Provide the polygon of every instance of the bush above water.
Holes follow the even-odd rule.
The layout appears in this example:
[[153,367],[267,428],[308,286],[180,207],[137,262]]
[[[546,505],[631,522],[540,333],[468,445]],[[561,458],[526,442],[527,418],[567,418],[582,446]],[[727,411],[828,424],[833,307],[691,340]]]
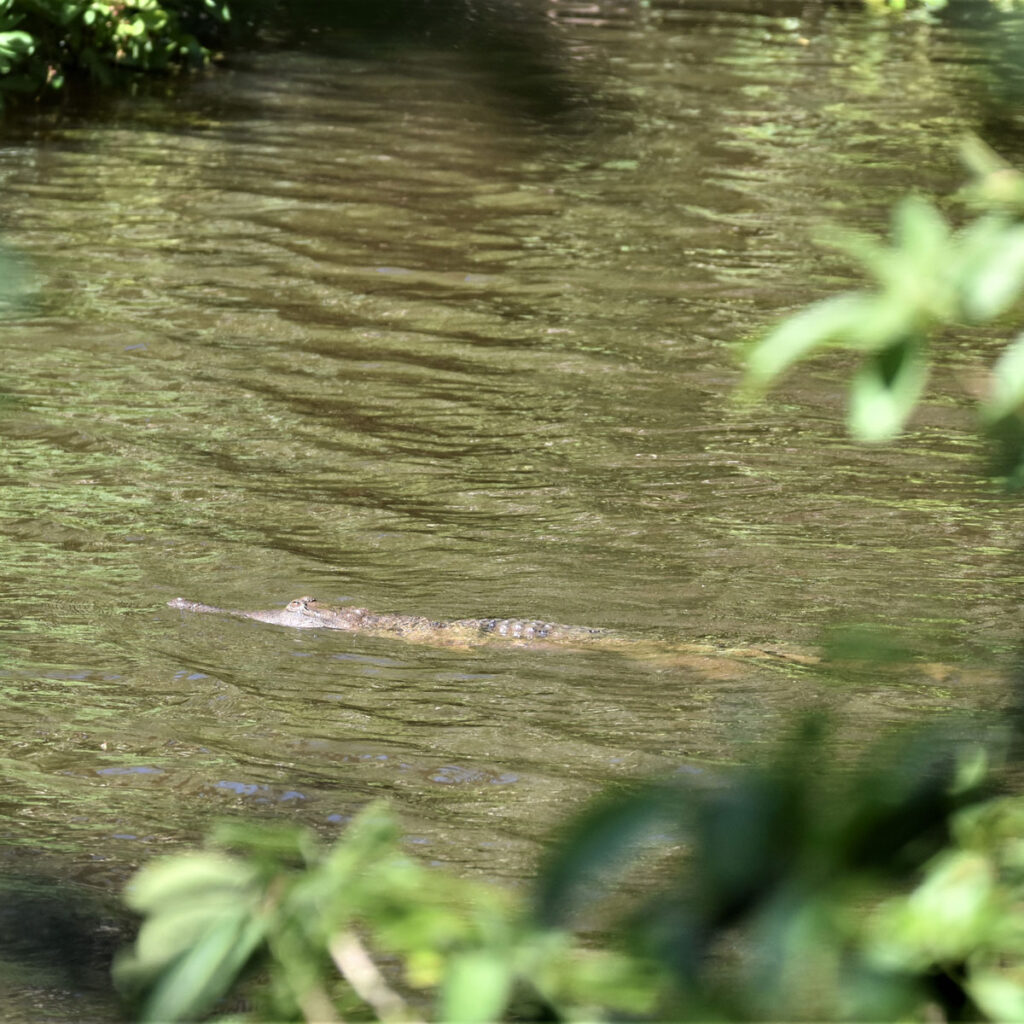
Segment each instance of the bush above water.
[[0,102],[15,95],[34,96],[60,89],[72,79],[108,84],[127,74],[166,71],[205,65],[231,19],[229,7],[218,0],[133,0],[129,3],[87,0],[0,0]]

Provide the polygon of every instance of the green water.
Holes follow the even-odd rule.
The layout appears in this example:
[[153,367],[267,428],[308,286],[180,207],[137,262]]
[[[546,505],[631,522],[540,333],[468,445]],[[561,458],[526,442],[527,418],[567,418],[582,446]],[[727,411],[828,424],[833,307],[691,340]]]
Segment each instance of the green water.
[[851,749],[889,723],[955,710],[986,714],[1006,699],[999,683],[959,671],[885,673],[667,665],[600,651],[448,650],[170,611],[175,595],[230,607],[269,608],[301,595],[435,617],[521,616],[612,628],[645,640],[694,639],[806,649],[849,620],[887,624],[910,650],[952,664],[984,665],[1005,656],[1020,636],[1019,505],[1001,500],[979,476],[981,453],[959,383],[992,356],[993,342],[950,338],[935,391],[905,439],[888,448],[855,448],[842,434],[843,360],[813,367],[756,408],[735,405],[737,343],[780,314],[852,281],[842,262],[808,243],[823,218],[876,230],[906,188],[947,196],[961,181],[955,140],[989,116],[987,49],[999,28],[877,21],[817,6],[677,3],[647,9],[550,7],[564,103],[548,118],[459,50],[391,44],[254,56],[160,97],[40,114],[11,127],[0,152],[0,235],[23,262],[23,297],[2,314],[0,441],[0,761],[5,779],[0,838],[10,870],[46,870],[95,892],[115,892],[137,862],[195,841],[219,815],[282,816],[332,834],[370,797],[389,797],[421,853],[457,869],[504,880],[528,876],[545,833],[606,783],[641,772],[702,771],[755,756],[801,708],[832,708]]

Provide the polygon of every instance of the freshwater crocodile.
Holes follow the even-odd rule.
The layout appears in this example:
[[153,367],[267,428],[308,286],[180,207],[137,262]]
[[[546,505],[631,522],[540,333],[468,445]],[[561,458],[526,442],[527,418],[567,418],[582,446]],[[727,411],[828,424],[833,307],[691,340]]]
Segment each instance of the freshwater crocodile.
[[536,648],[553,647],[614,649],[637,656],[682,655],[704,659],[758,658],[813,665],[819,660],[814,656],[762,648],[721,648],[708,644],[692,643],[664,645],[629,637],[611,630],[534,620],[488,618],[473,618],[445,621],[416,616],[388,613],[379,614],[353,606],[336,607],[322,604],[312,597],[304,596],[289,602],[285,608],[253,611],[220,608],[178,597],[168,602],[168,607],[191,612],[222,614],[295,628],[333,629],[438,646],[464,648],[497,644]]

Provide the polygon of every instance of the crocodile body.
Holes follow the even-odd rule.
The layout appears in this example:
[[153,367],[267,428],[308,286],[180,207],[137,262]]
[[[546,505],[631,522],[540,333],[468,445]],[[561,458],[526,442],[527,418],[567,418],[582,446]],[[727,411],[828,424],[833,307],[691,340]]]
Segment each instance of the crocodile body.
[[300,629],[333,629],[373,636],[402,639],[407,642],[466,649],[483,645],[508,645],[541,649],[546,647],[613,650],[647,659],[672,658],[671,664],[719,662],[734,659],[761,659],[800,664],[813,664],[819,660],[814,656],[762,648],[722,648],[700,643],[659,644],[626,636],[611,630],[534,620],[474,618],[445,621],[392,613],[375,613],[353,606],[328,606],[307,595],[292,601],[285,608],[254,611],[226,609],[178,598],[167,603],[169,607],[190,612],[222,614]]
[[407,641],[447,646],[469,647],[481,644],[508,642],[520,645],[542,646],[547,643],[574,646],[610,640],[614,647],[617,637],[611,631],[535,620],[484,618],[443,621],[417,616],[385,613],[380,614],[352,606],[335,607],[322,604],[312,597],[305,596],[292,601],[283,609],[252,611],[226,609],[177,598],[168,603],[169,607],[192,612],[224,614],[295,628],[334,629],[376,636],[397,637]]

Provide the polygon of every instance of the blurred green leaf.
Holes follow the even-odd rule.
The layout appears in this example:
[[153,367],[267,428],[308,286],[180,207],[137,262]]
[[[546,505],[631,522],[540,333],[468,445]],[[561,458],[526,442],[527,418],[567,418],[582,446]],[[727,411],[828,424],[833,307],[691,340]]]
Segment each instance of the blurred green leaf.
[[969,133],[962,140],[960,144],[960,159],[976,178],[983,178],[988,175],[1012,168],[1010,164],[975,134]]
[[868,293],[850,293],[824,300],[785,320],[749,351],[746,364],[748,385],[760,386],[769,383],[794,363],[818,348],[852,335],[865,316],[869,316],[875,301]]
[[136,972],[154,972],[160,970],[193,947],[209,929],[215,926],[226,916],[237,914],[239,903],[220,894],[218,899],[177,907],[163,908],[161,912],[149,917],[140,930],[136,943],[132,970]]
[[911,264],[911,272],[917,274],[931,270],[936,262],[949,249],[950,229],[945,219],[932,203],[920,196],[909,196],[896,205],[893,217],[893,248],[904,254]]
[[211,844],[228,849],[235,849],[276,863],[280,861],[300,863],[311,863],[319,857],[320,845],[315,836],[307,829],[289,825],[230,821],[218,824],[211,834]]
[[982,414],[987,423],[994,423],[1011,414],[1018,412],[1024,405],[1024,333],[1022,333],[1005,349],[993,367],[990,395],[982,407]]
[[803,802],[798,788],[789,784],[788,779],[769,772],[756,772],[737,780],[714,800],[703,803],[698,814],[699,841],[697,871],[700,881],[699,902],[713,909],[713,915],[725,919],[746,908],[751,900],[773,887],[800,857],[795,844],[799,842],[805,826]]
[[0,74],[7,75],[19,61],[33,53],[35,48],[35,42],[32,36],[22,31],[0,32]]
[[827,233],[823,233],[818,236],[818,244],[841,252],[857,263],[878,282],[887,283],[893,275],[893,254],[891,248],[877,237],[866,232],[843,227],[831,227]]
[[984,419],[985,432],[989,442],[988,460],[990,473],[993,477],[1000,478],[1006,491],[1013,492],[1024,489],[1024,416],[1020,413],[1012,413],[994,420]]
[[1024,1021],[1024,977],[1010,977],[995,970],[986,970],[972,975],[966,986],[968,992],[981,1011],[991,1020],[1003,1022]]
[[[256,1019],[405,1018],[410,1006],[373,959],[381,957],[411,986],[437,988],[437,1019],[475,1024],[519,1013],[563,1020],[606,1019],[615,1013],[658,1020],[829,1019],[948,1019],[966,999],[1004,1014],[1016,1011],[1016,983],[1024,955],[1024,798],[981,802],[986,757],[968,763],[956,727],[903,733],[864,752],[858,768],[837,767],[823,718],[808,718],[765,767],[751,767],[691,785],[651,783],[600,801],[568,828],[537,884],[537,922],[517,909],[510,894],[429,869],[400,851],[394,819],[378,804],[364,810],[328,852],[311,835],[287,829],[219,831],[245,858],[214,854],[171,859],[145,868],[131,898],[147,915],[134,950],[117,961],[118,983],[128,991],[145,991],[144,1021],[193,1019],[229,991],[257,952],[268,977]],[[654,865],[659,882],[624,918],[611,951],[545,926],[606,895],[613,871]]]
[[567,951],[551,967],[552,978],[544,978],[544,965],[538,965],[527,976],[554,1005],[568,1006],[563,1017],[576,1020],[599,1019],[612,1015],[600,1013],[602,1008],[614,1008],[627,1015],[649,1016],[655,1012],[661,994],[672,986],[672,974],[649,957],[639,955],[637,950],[617,952],[577,948],[571,957]]
[[894,289],[871,296],[870,302],[865,305],[861,316],[842,340],[845,346],[866,353],[883,351],[919,330],[926,317],[916,305],[908,300],[906,295]]
[[678,794],[660,786],[647,788],[603,799],[582,813],[571,825],[542,866],[536,896],[537,910],[540,921],[549,926],[563,923],[585,896],[592,897],[592,890],[598,876],[619,867],[628,854],[650,839],[654,828],[672,828],[672,807],[678,806]]
[[[1024,840],[1024,797],[1003,797],[989,800],[960,811],[953,820],[953,831],[959,845],[966,849],[979,851],[1016,851]],[[1019,865],[1024,868],[1024,860]]]
[[[951,297],[945,278],[954,258],[955,248],[949,227],[941,213],[930,203],[921,197],[911,196],[900,202],[893,211],[892,241],[888,244],[864,233],[835,228],[822,242],[843,252],[860,265],[878,284],[877,296],[893,307],[902,309],[902,323],[922,323],[931,318],[946,319],[953,313],[950,304]],[[860,341],[865,347],[876,348],[890,343],[895,337],[890,331],[873,339],[864,331]]]
[[126,901],[131,908],[141,913],[151,913],[165,908],[180,909],[183,904],[204,902],[213,898],[234,899],[242,891],[251,886],[256,876],[253,868],[242,860],[213,853],[192,853],[165,860],[154,861],[136,873],[126,895]]
[[849,662],[874,663],[880,665],[905,663],[913,659],[914,651],[906,646],[905,632],[901,624],[851,623],[833,627],[825,637],[822,645],[824,659],[830,662]]
[[192,1020],[208,1011],[214,1002],[224,995],[265,937],[262,923],[243,909],[219,917],[173,965],[161,975],[144,1004],[140,1014],[140,1021],[155,1024]]
[[994,900],[995,880],[987,858],[977,853],[951,852],[945,854],[932,865],[924,882],[907,897],[894,900],[882,908],[874,922],[875,936],[872,954],[884,965],[907,970],[919,971],[934,963],[956,964],[962,962],[989,934],[997,909]]
[[974,205],[987,210],[1002,210],[1010,212],[1018,212],[1024,208],[1024,176],[975,135],[971,134],[961,142],[960,151],[961,159],[974,176],[973,181],[961,190],[961,195]]
[[928,366],[920,343],[908,339],[867,357],[852,382],[849,421],[850,432],[860,441],[877,442],[890,440],[901,431],[922,393],[928,376]]
[[501,1019],[511,990],[512,980],[511,967],[507,951],[478,949],[457,954],[449,962],[440,997],[438,1019],[453,1024],[478,1024]]
[[[929,338],[948,326],[989,322],[1007,312],[1024,297],[1024,225],[1018,218],[1024,207],[1024,178],[975,138],[964,144],[965,160],[997,190],[971,193],[991,211],[954,233],[940,210],[923,198],[911,196],[895,206],[890,244],[865,234],[834,229],[825,243],[850,255],[875,282],[875,290],[844,293],[816,303],[788,318],[752,347],[748,354],[744,386],[747,392],[761,390],[796,362],[833,346],[860,351],[863,357],[851,380],[848,425],[853,436],[864,442],[888,441],[898,435],[922,397],[929,373]],[[992,442],[994,471],[1011,487],[1024,486],[1024,359],[1021,352],[1023,334],[1006,351],[993,370],[993,395],[981,405],[982,418]],[[1016,208],[1010,211],[1009,194],[1016,196]]]
[[945,248],[951,237],[951,229],[945,217],[930,200],[920,195],[910,195],[900,201],[894,210],[892,237],[894,247],[904,250],[925,265]]
[[962,240],[959,285],[964,316],[968,321],[983,322],[1000,315],[1019,299],[1024,282],[1024,227],[1012,224],[1000,218],[981,218],[967,229]]

